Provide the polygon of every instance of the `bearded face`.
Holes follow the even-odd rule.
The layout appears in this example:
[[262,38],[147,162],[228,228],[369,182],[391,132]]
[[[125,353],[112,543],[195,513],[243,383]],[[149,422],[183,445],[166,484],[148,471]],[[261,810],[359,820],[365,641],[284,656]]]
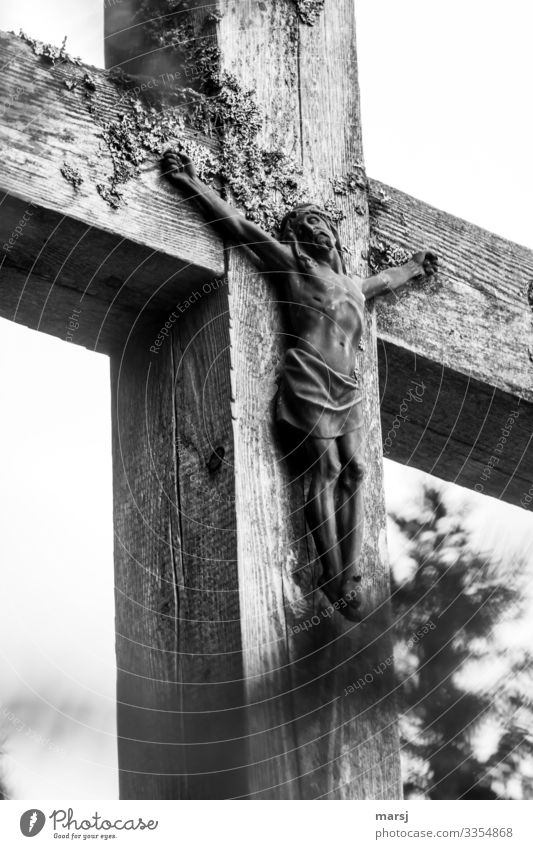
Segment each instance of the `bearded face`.
[[345,267],[337,233],[327,214],[313,203],[298,207],[286,215],[281,224],[280,233],[280,240],[284,243],[292,245],[293,252],[301,265],[307,268],[308,264],[319,261],[326,261],[336,271],[340,273],[346,273]]
[[294,224],[294,228],[295,234],[302,247],[312,253],[318,249],[318,251],[328,253],[336,247],[336,240],[335,235],[326,219],[316,210],[311,209],[303,211],[297,218]]

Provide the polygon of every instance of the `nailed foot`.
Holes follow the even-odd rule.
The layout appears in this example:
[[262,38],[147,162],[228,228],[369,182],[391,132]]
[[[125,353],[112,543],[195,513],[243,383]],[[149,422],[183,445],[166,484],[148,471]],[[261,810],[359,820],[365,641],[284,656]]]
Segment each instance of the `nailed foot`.
[[319,585],[321,589],[331,603],[335,610],[338,610],[344,617],[353,622],[360,622],[362,618],[361,607],[361,576],[355,575],[350,575],[345,578],[342,574],[331,577],[324,575]]

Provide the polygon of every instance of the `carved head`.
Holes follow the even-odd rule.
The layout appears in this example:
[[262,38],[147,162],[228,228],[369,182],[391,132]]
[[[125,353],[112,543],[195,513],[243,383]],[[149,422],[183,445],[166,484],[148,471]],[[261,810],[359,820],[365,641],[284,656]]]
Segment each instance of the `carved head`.
[[297,207],[285,216],[281,223],[280,230],[280,241],[290,245],[302,270],[307,271],[316,265],[315,257],[321,254],[330,256],[332,265],[339,263],[342,270],[346,275],[346,270],[339,235],[329,215],[322,209],[312,204],[305,204]]

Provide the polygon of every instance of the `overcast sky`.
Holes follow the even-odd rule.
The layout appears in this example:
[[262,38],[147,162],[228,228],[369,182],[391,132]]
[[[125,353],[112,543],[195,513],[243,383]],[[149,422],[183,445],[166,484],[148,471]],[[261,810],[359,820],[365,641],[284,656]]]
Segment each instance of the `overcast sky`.
[[[114,654],[110,444],[108,366],[106,358],[2,321],[0,325],[1,390],[5,413],[0,423],[1,513],[3,520],[0,542],[4,602],[0,619],[0,711],[16,705],[17,726],[4,716],[7,781],[18,797],[68,796],[110,798],[116,793],[114,726]],[[358,0],[358,34],[365,156],[369,174],[437,206],[533,248],[530,205],[533,188],[531,117],[532,11],[523,0],[489,1]],[[30,35],[58,43],[67,35],[69,52],[95,64],[103,64],[102,0],[2,0],[0,29],[25,29]],[[522,547],[532,540],[531,517],[479,498],[471,509],[477,535],[491,547]],[[393,508],[404,504],[416,489],[416,473],[387,464],[387,498]]]

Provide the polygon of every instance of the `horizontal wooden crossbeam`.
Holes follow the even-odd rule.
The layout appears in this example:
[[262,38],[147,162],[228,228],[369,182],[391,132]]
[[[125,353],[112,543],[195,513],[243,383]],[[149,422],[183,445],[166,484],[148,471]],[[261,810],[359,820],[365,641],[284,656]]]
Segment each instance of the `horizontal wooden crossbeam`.
[[[0,86],[1,129],[0,220],[0,316],[106,353],[118,349],[138,321],[155,314],[157,321],[214,277],[224,273],[223,245],[197,212],[161,183],[156,154],[146,156],[136,177],[117,187],[124,197],[116,209],[98,191],[105,191],[114,172],[113,155],[103,136],[130,108],[124,89],[104,72],[59,58],[55,63],[36,55],[29,44],[14,35],[0,34],[5,65]],[[532,298],[533,252],[371,179],[371,226],[374,242],[392,257],[398,247],[411,252],[428,245],[438,252],[442,269],[435,283],[381,298],[377,307],[382,405],[382,425],[386,456],[517,504],[529,490],[530,435],[533,431]],[[511,409],[521,406],[511,441],[499,455],[492,454]],[[402,407],[414,380],[424,384],[423,398]]]
[[381,415],[384,453],[386,457],[487,495],[530,509],[533,503],[533,405],[515,395],[509,394],[453,370],[441,367],[426,358],[381,340],[379,348]]
[[533,465],[533,387],[531,290],[533,283],[533,252],[446,213],[376,181],[370,181],[372,238],[391,256],[398,247],[410,252],[429,245],[439,254],[441,271],[434,283],[380,299],[377,312],[380,353],[381,414],[385,456],[506,501],[528,507]]
[[[371,202],[371,224],[374,241],[389,247],[401,247],[412,253],[424,246],[434,248],[440,259],[440,272],[434,283],[411,288],[380,299],[377,310],[379,335],[382,339],[505,392],[533,401],[533,320],[531,294],[533,287],[533,251],[493,234],[376,181],[370,182]],[[384,202],[378,199],[383,196],[389,199]]]
[[[0,91],[2,168],[0,175],[0,250],[4,255],[0,278],[0,315],[79,344],[107,352],[119,346],[135,320],[153,310],[172,309],[183,296],[224,271],[222,244],[193,208],[178,199],[161,180],[156,155],[142,151],[138,175],[116,188],[124,196],[115,209],[110,179],[116,172],[109,140],[131,115],[131,99],[123,86],[112,81],[105,72],[60,58],[53,63],[44,56],[35,55],[31,45],[11,34],[0,34],[3,70]],[[154,149],[160,141],[154,132]]]

